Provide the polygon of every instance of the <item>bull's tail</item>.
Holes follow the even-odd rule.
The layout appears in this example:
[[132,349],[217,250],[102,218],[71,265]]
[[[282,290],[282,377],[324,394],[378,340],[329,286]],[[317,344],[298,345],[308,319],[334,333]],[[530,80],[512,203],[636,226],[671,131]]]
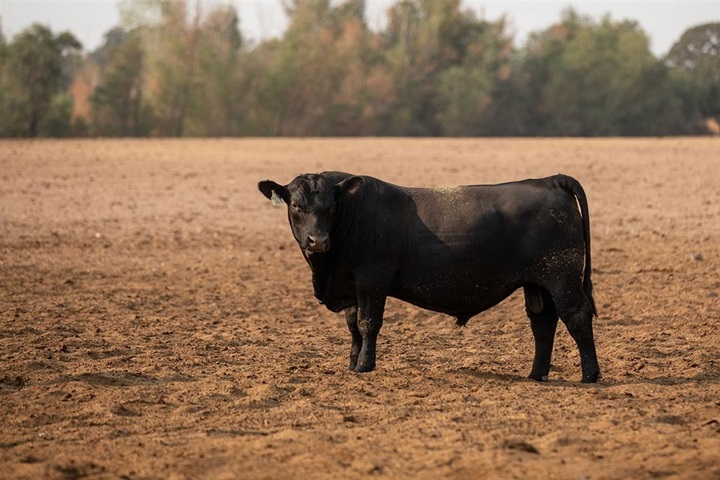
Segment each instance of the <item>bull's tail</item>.
[[587,198],[583,188],[579,182],[570,176],[560,174],[555,177],[557,186],[569,192],[576,198],[579,205],[582,218],[584,242],[585,246],[585,263],[583,281],[583,288],[590,303],[592,309],[593,315],[597,317],[597,311],[593,295],[593,287],[591,279],[591,243],[589,217]]

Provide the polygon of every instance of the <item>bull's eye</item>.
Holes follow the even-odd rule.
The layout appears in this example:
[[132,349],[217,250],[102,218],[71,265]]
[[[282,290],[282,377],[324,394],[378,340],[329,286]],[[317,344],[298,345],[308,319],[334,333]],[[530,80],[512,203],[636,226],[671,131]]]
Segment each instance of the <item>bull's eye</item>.
[[294,201],[292,202],[291,203],[291,207],[294,211],[298,211],[299,210],[299,206]]

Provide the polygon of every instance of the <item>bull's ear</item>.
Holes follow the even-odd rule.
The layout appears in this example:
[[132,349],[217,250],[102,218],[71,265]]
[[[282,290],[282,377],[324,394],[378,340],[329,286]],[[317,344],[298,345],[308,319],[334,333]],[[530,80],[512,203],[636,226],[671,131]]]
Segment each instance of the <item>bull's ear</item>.
[[287,202],[288,194],[287,190],[284,186],[280,185],[273,181],[269,180],[265,180],[258,183],[258,188],[263,195],[274,203],[278,203],[280,200]]
[[336,196],[351,195],[355,193],[360,187],[364,181],[363,177],[357,176],[351,176],[337,184],[335,188]]

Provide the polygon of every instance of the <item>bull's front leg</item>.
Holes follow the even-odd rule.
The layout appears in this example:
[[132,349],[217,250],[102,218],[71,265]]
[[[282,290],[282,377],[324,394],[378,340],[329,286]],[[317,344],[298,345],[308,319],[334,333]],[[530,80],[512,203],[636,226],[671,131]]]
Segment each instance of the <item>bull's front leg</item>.
[[377,337],[382,325],[390,275],[384,270],[376,268],[355,273],[356,292],[358,301],[357,316],[357,327],[362,339],[362,346],[359,353],[355,369],[356,372],[368,372],[374,370],[376,363],[376,349]]
[[344,311],[347,324],[351,334],[352,343],[351,347],[349,369],[353,372],[356,368],[359,354],[361,350],[363,339],[358,327],[357,318],[358,309],[357,306],[352,306]]
[[355,371],[360,372],[368,372],[374,370],[376,363],[376,344],[378,334],[382,325],[384,308],[386,297],[371,297],[360,303],[358,309],[357,322],[357,326],[362,338],[362,346],[359,353],[356,366]]

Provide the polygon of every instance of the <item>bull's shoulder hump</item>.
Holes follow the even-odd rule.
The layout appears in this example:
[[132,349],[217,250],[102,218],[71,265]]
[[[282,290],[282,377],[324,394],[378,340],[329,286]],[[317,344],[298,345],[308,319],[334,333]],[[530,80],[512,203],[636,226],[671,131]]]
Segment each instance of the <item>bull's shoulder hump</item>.
[[338,183],[350,177],[354,176],[353,174],[345,172],[335,171],[325,171],[320,174],[329,179],[333,183]]

